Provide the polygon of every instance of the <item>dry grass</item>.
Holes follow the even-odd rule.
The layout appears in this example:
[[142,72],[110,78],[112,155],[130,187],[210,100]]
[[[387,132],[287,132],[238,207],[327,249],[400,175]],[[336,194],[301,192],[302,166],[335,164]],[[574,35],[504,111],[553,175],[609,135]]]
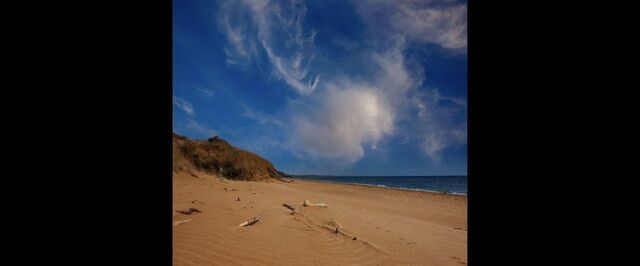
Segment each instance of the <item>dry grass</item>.
[[173,138],[173,166],[175,170],[182,171],[187,171],[191,169],[195,169],[223,176],[230,179],[245,180],[261,180],[273,178],[279,179],[286,175],[276,170],[270,162],[253,153],[234,147],[226,141],[216,136],[205,141],[192,140],[174,133]]

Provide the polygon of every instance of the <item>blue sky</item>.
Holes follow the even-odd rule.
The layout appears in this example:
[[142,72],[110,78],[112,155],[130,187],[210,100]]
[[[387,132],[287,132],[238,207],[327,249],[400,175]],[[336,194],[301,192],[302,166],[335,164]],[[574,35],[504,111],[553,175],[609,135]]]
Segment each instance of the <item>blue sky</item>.
[[173,131],[197,140],[219,135],[236,146],[259,154],[272,162],[280,170],[290,174],[370,175],[467,175],[467,1],[333,1],[269,1],[265,0],[211,1],[173,0]]

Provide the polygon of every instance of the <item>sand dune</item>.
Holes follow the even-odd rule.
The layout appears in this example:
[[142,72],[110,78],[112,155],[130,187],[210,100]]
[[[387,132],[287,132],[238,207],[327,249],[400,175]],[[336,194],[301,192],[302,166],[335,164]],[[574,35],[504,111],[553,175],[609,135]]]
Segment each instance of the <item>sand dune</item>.
[[[467,197],[422,192],[406,191],[381,188],[321,183],[296,180],[292,183],[276,182],[258,182],[223,180],[197,171],[197,178],[188,173],[174,173],[174,191],[173,264],[178,265],[465,265],[467,260]],[[356,240],[321,227],[337,220],[347,234],[356,236]],[[241,223],[265,211],[259,223],[246,227],[237,227]],[[327,203],[328,207],[303,207],[298,204],[305,200]],[[283,203],[292,203],[305,215],[291,215]],[[195,208],[201,211],[186,215],[174,211]],[[179,224],[174,222],[190,220]]]

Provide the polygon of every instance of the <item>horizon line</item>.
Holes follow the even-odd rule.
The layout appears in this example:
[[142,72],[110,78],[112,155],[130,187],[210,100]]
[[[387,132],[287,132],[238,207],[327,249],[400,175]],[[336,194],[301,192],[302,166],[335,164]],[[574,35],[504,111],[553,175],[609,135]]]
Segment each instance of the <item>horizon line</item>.
[[411,177],[415,176],[434,177],[453,177],[464,176],[468,176],[467,174],[463,175],[333,175],[313,174],[301,174],[303,175],[295,174],[289,174],[287,175],[294,176],[317,176],[338,177]]

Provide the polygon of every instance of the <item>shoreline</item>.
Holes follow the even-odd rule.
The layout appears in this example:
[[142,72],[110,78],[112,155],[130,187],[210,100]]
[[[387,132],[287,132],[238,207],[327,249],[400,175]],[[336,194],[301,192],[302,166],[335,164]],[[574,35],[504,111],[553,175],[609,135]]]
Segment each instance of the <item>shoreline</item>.
[[289,177],[290,179],[298,181],[313,182],[333,184],[344,185],[350,185],[354,186],[367,187],[387,189],[407,191],[422,192],[437,194],[446,195],[458,196],[463,197],[467,197],[469,193],[450,192],[422,189],[407,188],[399,187],[395,187],[383,185],[378,185],[359,183],[353,183],[334,181],[314,179],[310,179],[293,177]]

